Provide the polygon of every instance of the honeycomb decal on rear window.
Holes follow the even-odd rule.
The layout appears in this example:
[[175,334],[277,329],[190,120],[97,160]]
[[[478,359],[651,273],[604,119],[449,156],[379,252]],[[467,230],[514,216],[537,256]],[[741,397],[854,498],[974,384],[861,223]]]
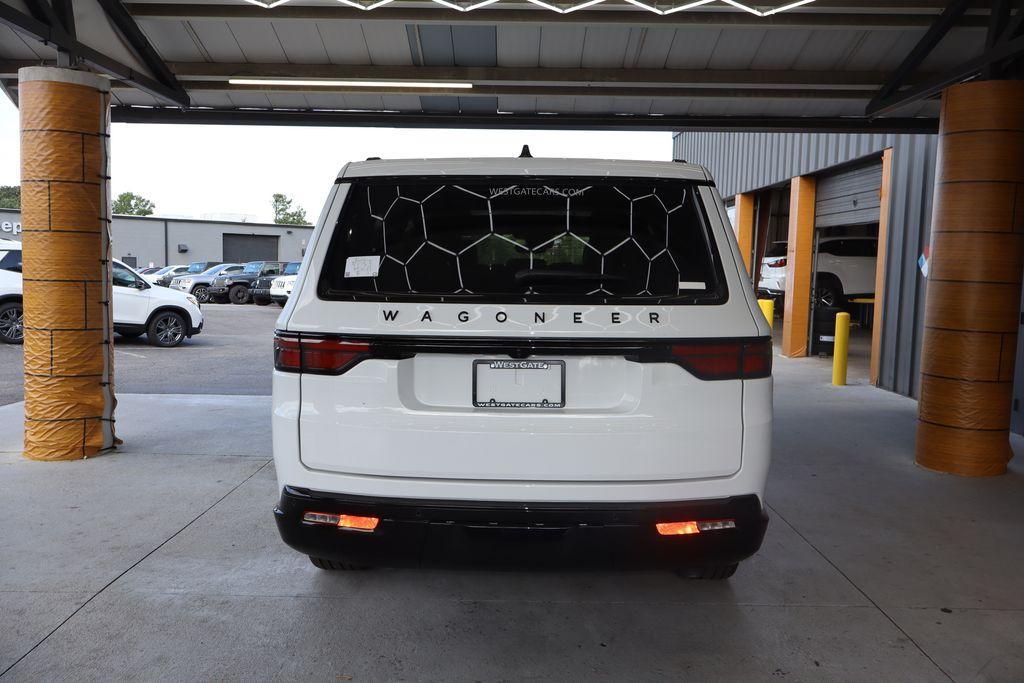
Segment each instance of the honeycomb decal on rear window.
[[[680,298],[714,299],[722,296],[720,272],[694,188],[681,181],[567,182],[476,178],[429,182],[356,182],[350,189],[329,250],[320,283],[320,295],[329,298],[451,298],[478,297],[519,300],[592,299],[596,301]],[[345,277],[347,258],[379,258],[376,273],[361,271],[362,277]]]

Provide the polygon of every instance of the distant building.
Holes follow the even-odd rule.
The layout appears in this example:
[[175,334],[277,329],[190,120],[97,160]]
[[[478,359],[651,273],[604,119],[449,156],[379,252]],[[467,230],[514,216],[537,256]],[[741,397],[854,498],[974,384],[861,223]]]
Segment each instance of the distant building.
[[[312,226],[280,225],[274,224],[154,217],[118,216],[113,217],[112,230],[113,256],[134,267],[159,266],[201,261],[245,262],[255,260],[276,260],[289,261],[301,259],[312,232]],[[22,240],[22,226],[20,210],[0,209],[0,238]]]

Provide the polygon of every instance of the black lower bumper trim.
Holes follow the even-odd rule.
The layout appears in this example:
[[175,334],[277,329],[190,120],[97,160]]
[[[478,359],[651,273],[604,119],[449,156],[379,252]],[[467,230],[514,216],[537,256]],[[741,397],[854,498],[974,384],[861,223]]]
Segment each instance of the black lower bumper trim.
[[[605,503],[514,503],[383,499],[318,492],[286,486],[274,514],[283,540],[297,551],[316,557],[371,566],[483,566],[655,568],[688,568],[736,563],[759,550],[769,518],[756,494],[700,501],[613,504]],[[306,511],[379,517],[381,521],[373,532],[355,531],[301,521]],[[659,522],[734,519],[737,527],[684,536],[660,536],[654,525]]]

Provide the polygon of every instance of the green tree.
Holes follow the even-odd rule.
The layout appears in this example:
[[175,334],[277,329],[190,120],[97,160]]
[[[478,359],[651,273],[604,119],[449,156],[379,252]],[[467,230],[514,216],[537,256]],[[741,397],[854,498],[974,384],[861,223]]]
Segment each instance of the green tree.
[[17,209],[21,209],[21,197],[20,186],[0,186],[0,208]]
[[272,197],[272,203],[274,214],[274,221],[277,224],[304,225],[309,225],[304,208],[298,207],[292,210],[293,200],[281,193],[274,193]]
[[148,199],[130,192],[122,192],[114,201],[112,207],[112,213],[122,215],[148,216],[153,214],[155,209],[155,204]]

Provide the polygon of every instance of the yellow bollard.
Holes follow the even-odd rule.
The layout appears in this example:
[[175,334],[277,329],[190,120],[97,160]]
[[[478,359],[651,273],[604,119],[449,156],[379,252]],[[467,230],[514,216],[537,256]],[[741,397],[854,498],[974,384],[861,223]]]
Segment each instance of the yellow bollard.
[[766,318],[770,328],[773,328],[774,314],[774,300],[770,299],[759,299],[758,304],[762,312]]
[[833,373],[832,382],[834,386],[845,386],[847,382],[848,354],[849,348],[850,320],[850,313],[841,312],[836,315],[834,339]]

